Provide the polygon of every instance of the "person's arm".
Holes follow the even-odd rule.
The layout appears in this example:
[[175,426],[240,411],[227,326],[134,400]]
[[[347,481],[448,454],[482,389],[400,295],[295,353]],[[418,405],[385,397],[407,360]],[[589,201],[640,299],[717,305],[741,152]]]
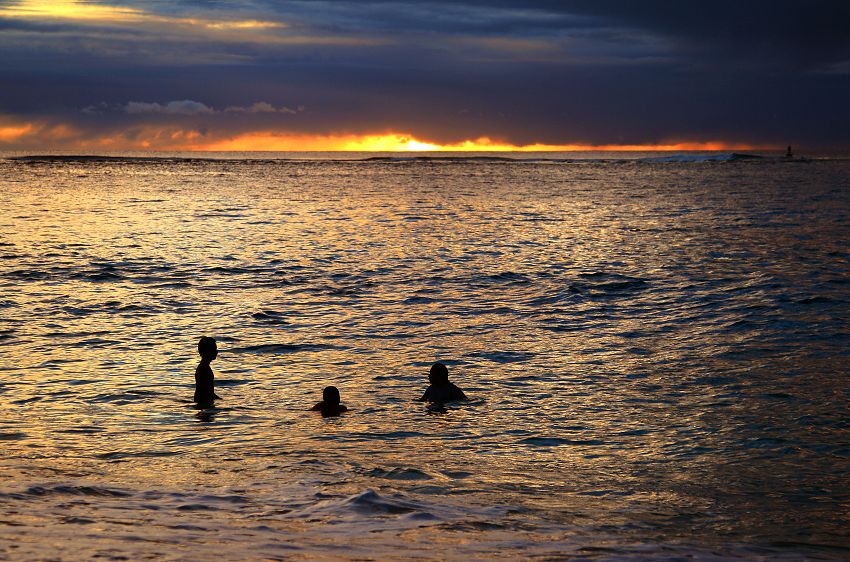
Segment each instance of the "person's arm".
[[430,385],[426,390],[422,397],[417,400],[421,402],[426,401],[430,400],[431,391],[432,389]]
[[321,411],[323,406],[323,402],[319,402],[316,404],[311,408],[310,407],[310,411]]

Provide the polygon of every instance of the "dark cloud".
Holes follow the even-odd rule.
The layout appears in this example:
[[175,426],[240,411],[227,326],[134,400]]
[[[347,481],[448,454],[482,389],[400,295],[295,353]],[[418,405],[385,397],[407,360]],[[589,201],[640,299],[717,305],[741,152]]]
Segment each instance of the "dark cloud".
[[[332,1],[304,2],[255,0],[251,2],[201,1],[122,2],[174,22],[151,20],[128,24],[59,20],[48,22],[0,16],[0,67],[6,87],[0,89],[0,115],[50,119],[92,132],[131,129],[150,123],[166,123],[234,134],[264,127],[309,133],[402,131],[446,143],[484,135],[520,143],[650,143],[675,139],[850,146],[850,2],[807,1],[702,2],[566,0],[439,2]],[[228,22],[250,20],[287,23],[287,27],[252,30],[223,30],[178,22],[181,17]]]

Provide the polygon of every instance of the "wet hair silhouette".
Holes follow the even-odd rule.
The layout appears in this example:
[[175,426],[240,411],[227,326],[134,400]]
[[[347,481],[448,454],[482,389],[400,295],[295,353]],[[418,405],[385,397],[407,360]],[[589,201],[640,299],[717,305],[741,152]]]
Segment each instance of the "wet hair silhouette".
[[418,401],[427,401],[442,404],[453,401],[468,400],[468,399],[462,390],[448,380],[448,369],[443,363],[437,362],[431,366],[429,373],[429,379],[430,385],[422,396]]
[[205,336],[200,338],[197,348],[199,354],[203,357],[207,356],[211,356],[210,360],[214,359],[217,355],[217,344],[215,338]]
[[215,399],[221,399],[214,393],[214,376],[209,363],[216,358],[218,353],[216,341],[210,337],[201,337],[198,343],[197,349],[201,359],[196,369],[195,376],[195,386],[194,401],[200,404],[212,404]]
[[335,386],[328,386],[323,389],[323,400],[312,407],[311,410],[320,411],[323,417],[337,416],[349,409],[346,406],[340,403],[341,399],[339,391]]
[[444,384],[448,383],[448,370],[446,366],[442,363],[436,361],[431,367],[429,371],[429,382],[432,384]]
[[338,404],[340,403],[341,399],[339,391],[335,386],[327,386],[323,391],[323,402],[327,403]]

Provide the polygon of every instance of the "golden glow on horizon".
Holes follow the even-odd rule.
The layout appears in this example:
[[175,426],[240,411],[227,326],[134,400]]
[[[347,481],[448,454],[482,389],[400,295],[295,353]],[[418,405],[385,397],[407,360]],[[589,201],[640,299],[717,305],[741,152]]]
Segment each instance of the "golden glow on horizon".
[[720,142],[678,142],[632,145],[548,144],[539,143],[520,145],[496,141],[486,137],[454,143],[444,144],[420,140],[409,134],[395,133],[356,135],[303,135],[268,132],[251,132],[230,139],[194,144],[187,148],[191,150],[216,151],[333,151],[394,152],[439,151],[456,152],[520,152],[595,151],[633,151],[750,150],[753,146]]
[[35,19],[68,19],[82,21],[98,21],[114,23],[136,23],[145,22],[197,26],[215,30],[241,30],[283,28],[285,24],[278,22],[268,22],[255,20],[235,21],[161,16],[135,8],[88,3],[81,0],[20,0],[8,7],[0,9],[0,16]]
[[66,124],[15,121],[11,116],[0,117],[0,147],[7,149],[94,150],[123,151],[127,150],[241,152],[335,152],[564,152],[587,151],[722,151],[767,149],[771,148],[728,142],[696,142],[688,141],[633,145],[551,144],[539,143],[520,145],[497,141],[485,137],[454,143],[441,143],[419,139],[409,134],[390,132],[379,134],[330,134],[322,135],[265,131],[251,132],[229,137],[214,133],[203,133],[192,128],[168,127],[145,125],[134,127],[131,134],[120,130],[97,135]]

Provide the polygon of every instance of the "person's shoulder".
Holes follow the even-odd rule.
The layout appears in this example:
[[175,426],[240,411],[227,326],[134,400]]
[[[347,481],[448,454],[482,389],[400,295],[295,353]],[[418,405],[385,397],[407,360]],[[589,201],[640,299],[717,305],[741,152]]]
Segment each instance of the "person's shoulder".
[[461,400],[467,400],[468,399],[463,390],[453,383],[450,383],[450,391],[453,397],[453,398]]
[[309,409],[311,410],[309,411],[321,411],[323,407],[324,403],[323,402],[319,402]]

